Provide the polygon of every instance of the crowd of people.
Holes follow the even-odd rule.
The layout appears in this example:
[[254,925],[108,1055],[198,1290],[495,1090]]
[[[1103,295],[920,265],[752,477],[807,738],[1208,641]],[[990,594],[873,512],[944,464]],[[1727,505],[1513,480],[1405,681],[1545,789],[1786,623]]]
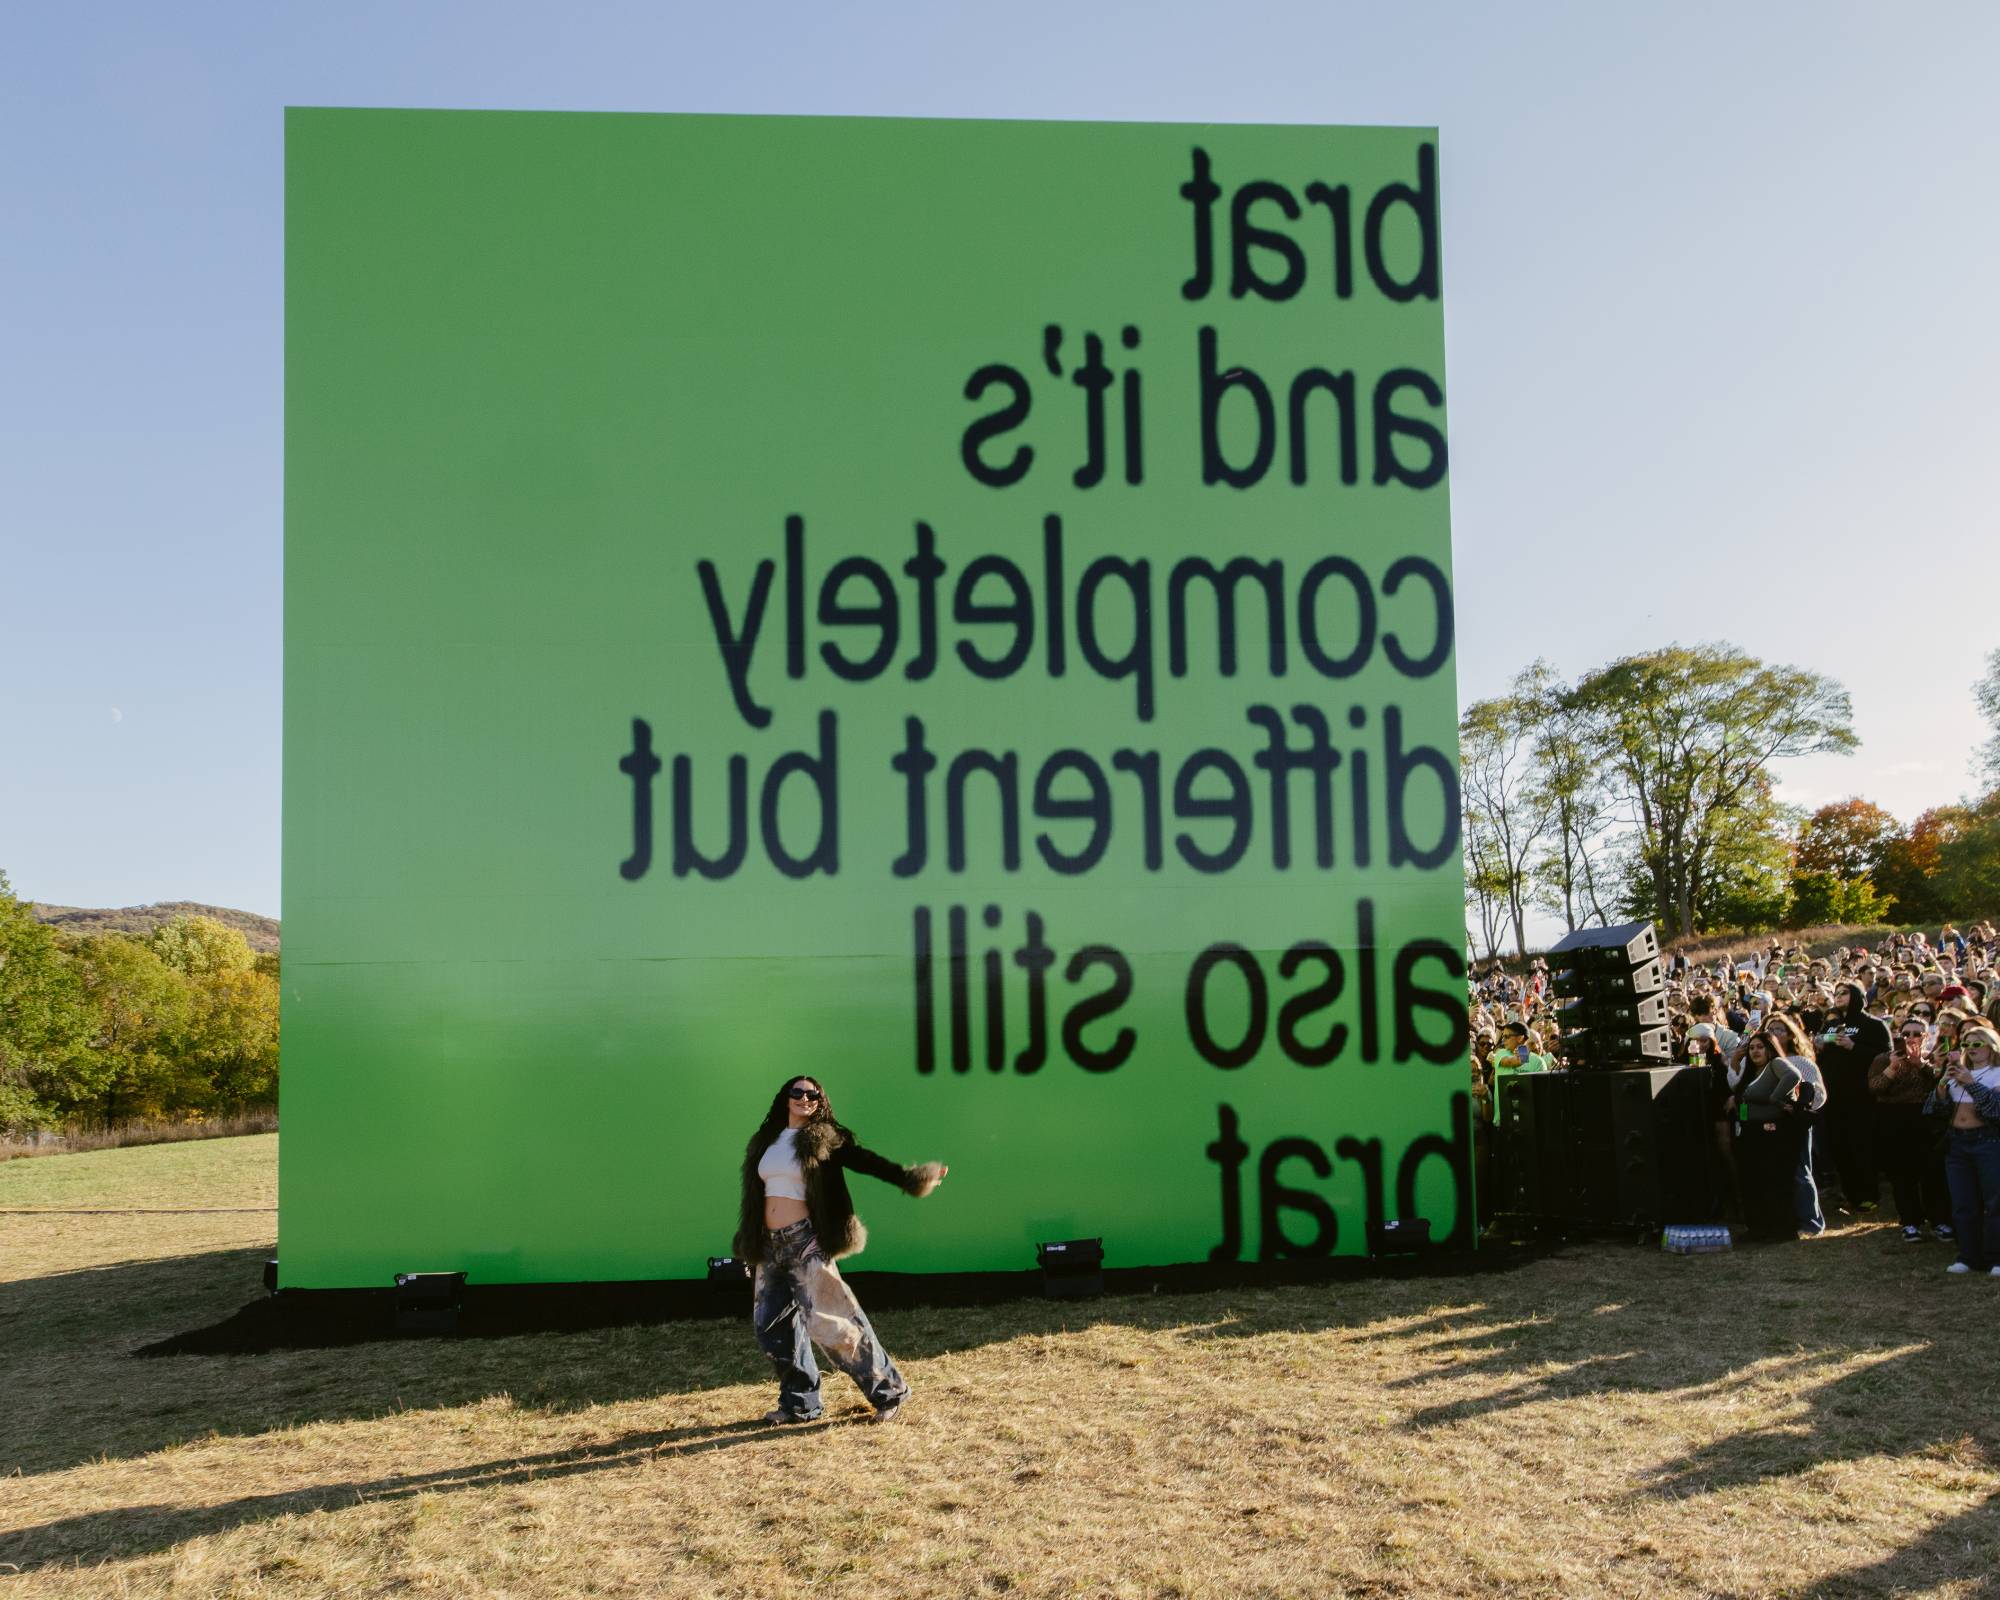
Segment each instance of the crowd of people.
[[[1953,1273],[2000,1274],[2000,939],[1990,920],[1962,929],[1946,925],[1934,939],[1920,931],[1819,955],[1780,940],[1703,964],[1676,952],[1664,958],[1666,1023],[1671,1063],[1704,1069],[1712,1112],[1716,1177],[1732,1216],[1756,1239],[1795,1239],[1824,1232],[1830,1208],[1860,1219],[1877,1213],[1886,1178],[1904,1242],[1939,1240],[1954,1246]],[[1549,961],[1537,956],[1522,974],[1494,963],[1473,975],[1470,998],[1474,1095],[1488,1124],[1501,1112],[1515,1074],[1572,1069]]]

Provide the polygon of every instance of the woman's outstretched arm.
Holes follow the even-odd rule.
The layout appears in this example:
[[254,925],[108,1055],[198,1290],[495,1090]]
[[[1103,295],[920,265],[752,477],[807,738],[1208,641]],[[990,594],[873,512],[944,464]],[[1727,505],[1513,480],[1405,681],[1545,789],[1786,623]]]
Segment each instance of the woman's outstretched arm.
[[931,1194],[948,1171],[948,1167],[935,1161],[908,1166],[898,1164],[855,1142],[841,1146],[836,1158],[848,1169],[894,1185],[913,1197],[922,1197]]

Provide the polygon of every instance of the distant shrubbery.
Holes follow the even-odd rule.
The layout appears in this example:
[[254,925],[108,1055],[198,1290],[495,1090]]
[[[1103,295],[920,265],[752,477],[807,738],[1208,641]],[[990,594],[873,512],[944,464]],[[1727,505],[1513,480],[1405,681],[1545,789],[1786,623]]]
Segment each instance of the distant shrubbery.
[[73,1153],[167,1143],[177,1143],[276,1132],[278,1123],[275,1107],[262,1107],[234,1114],[204,1117],[199,1120],[143,1120],[123,1122],[111,1128],[72,1127],[61,1133],[34,1130],[0,1131],[0,1162],[31,1156]]
[[38,921],[0,873],[0,1133],[63,1127],[108,1128],[139,1121],[183,1122],[233,1116],[276,1103],[279,997],[277,953],[255,953],[241,932],[207,916],[178,915],[143,937],[114,932],[75,935]]

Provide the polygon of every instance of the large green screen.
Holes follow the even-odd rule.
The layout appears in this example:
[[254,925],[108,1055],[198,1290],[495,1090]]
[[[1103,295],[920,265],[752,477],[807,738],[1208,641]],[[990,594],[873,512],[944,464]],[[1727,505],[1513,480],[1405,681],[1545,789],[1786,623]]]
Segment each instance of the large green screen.
[[862,1141],[899,1160],[945,1159],[951,1179],[923,1203],[857,1179],[871,1268],[926,1272],[1026,1268],[1037,1240],[1101,1233],[1113,1265],[1361,1252],[1368,1218],[1421,1212],[1465,1243],[1472,1232],[1435,135],[1428,130],[309,110],[288,115],[282,1283],[301,1287],[382,1284],[396,1271],[462,1269],[481,1282],[692,1277],[730,1244],[741,1150],[779,1082],[809,1070]]

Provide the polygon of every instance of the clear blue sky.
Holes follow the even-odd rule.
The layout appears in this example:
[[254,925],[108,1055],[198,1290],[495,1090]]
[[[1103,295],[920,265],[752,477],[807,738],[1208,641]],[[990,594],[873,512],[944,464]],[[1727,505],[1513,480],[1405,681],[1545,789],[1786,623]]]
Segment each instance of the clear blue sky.
[[2000,121],[1992,114],[2000,5],[1970,4],[1381,5],[932,4],[889,5],[151,4],[9,7],[0,32],[0,863],[23,896],[99,906],[181,897],[279,911],[282,107],[298,104],[1417,124],[1441,126],[1461,696],[1489,695],[1537,653],[1572,673],[1637,647],[1719,637],[1836,676],[1854,693],[1859,756],[1793,765],[1784,793],[1808,805],[1860,791],[1907,818],[1969,789],[1968,753],[1981,736],[1969,688],[1996,636],[2000,207]]

